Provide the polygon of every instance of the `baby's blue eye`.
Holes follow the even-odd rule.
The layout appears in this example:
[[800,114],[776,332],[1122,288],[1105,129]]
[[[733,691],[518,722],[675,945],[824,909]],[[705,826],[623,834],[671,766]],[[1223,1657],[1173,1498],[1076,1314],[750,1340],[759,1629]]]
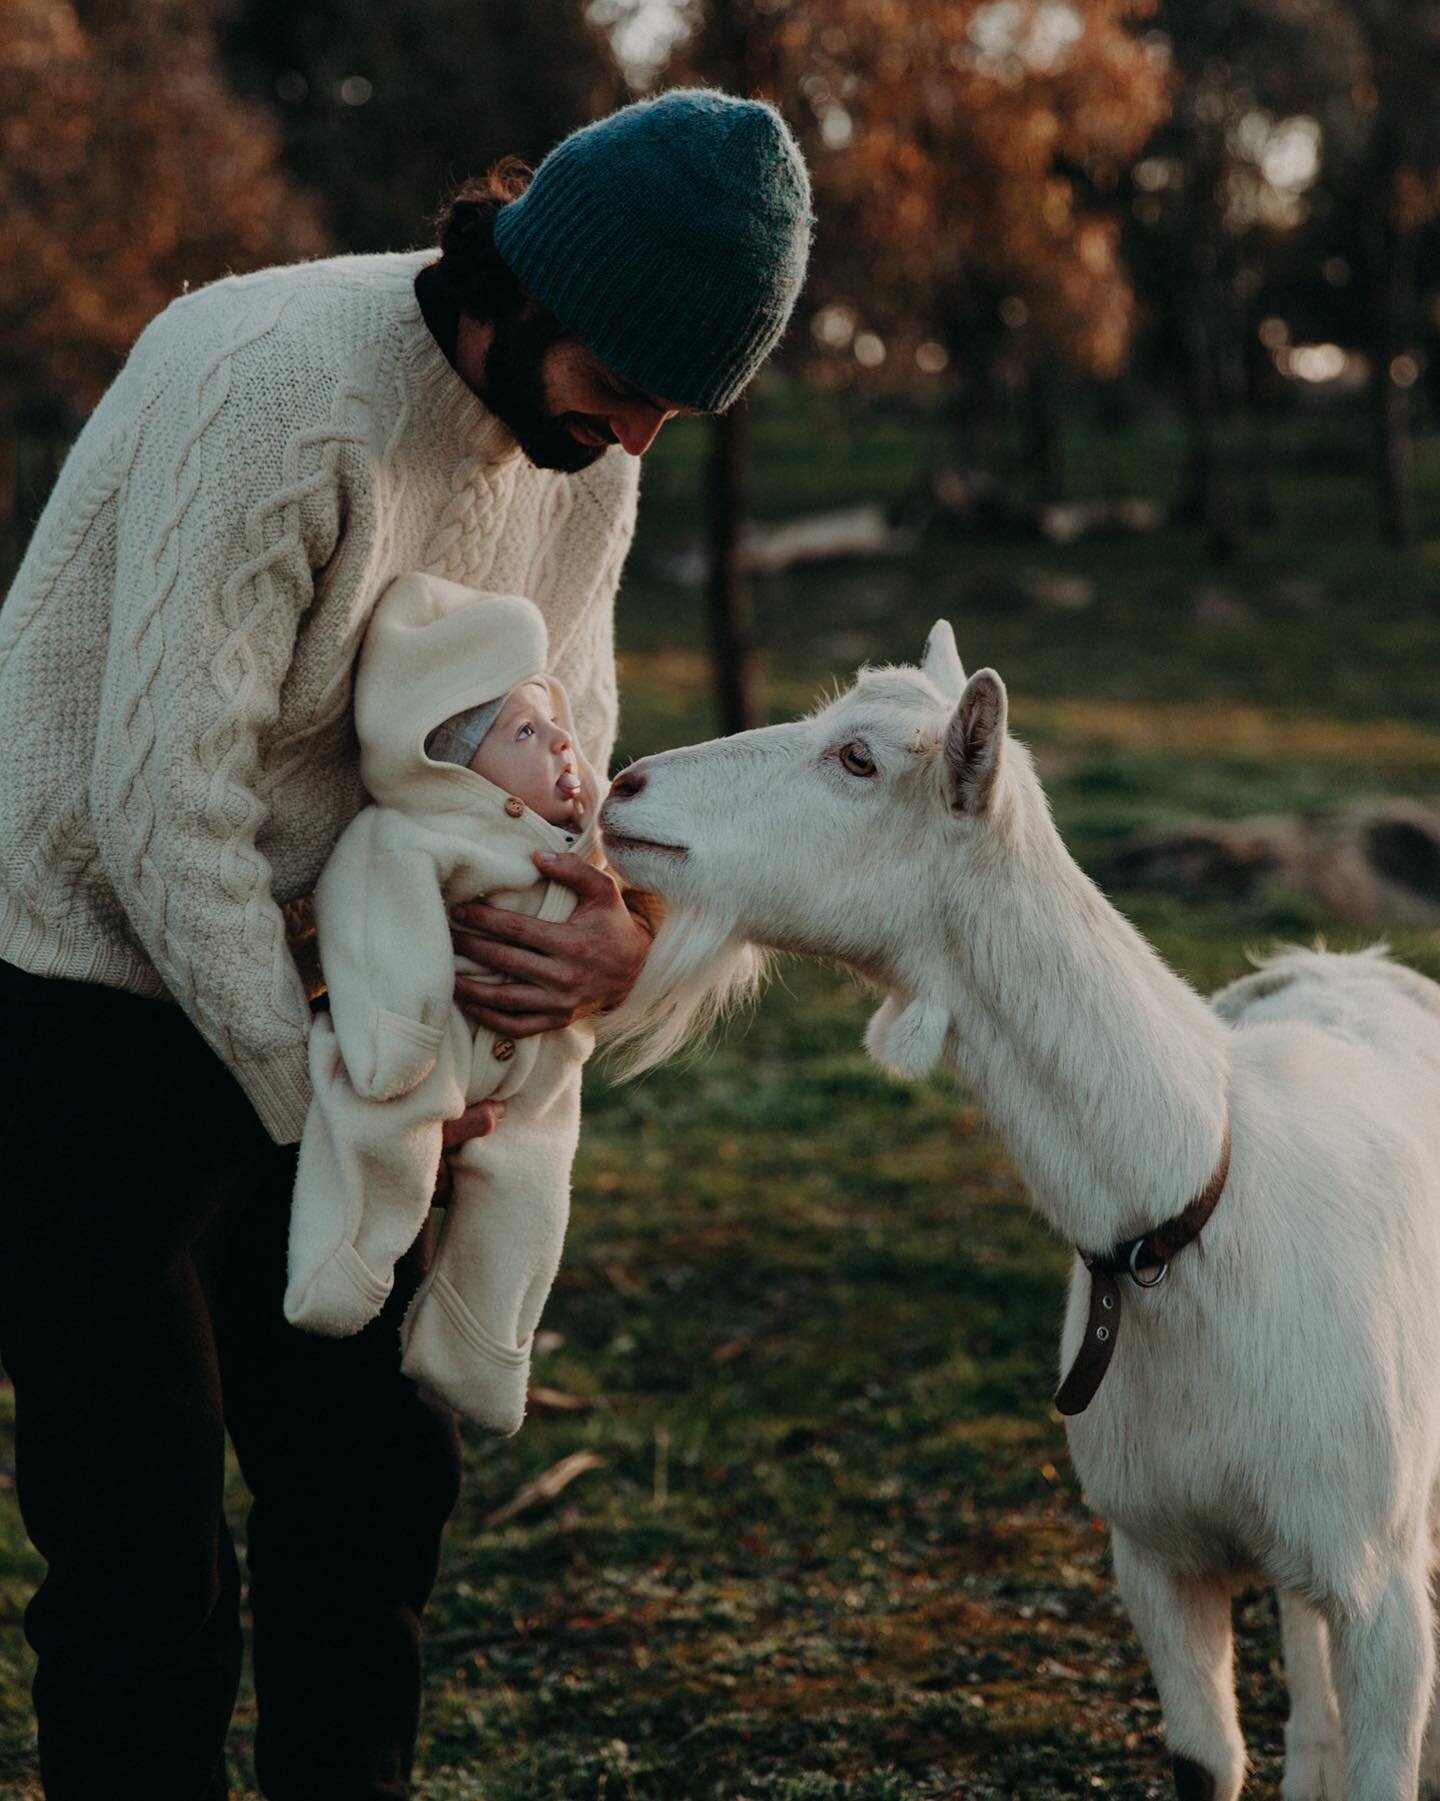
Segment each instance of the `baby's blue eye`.
[[522,741],[526,736],[534,735],[534,729],[533,725],[526,723],[519,728],[516,735],[516,741]]

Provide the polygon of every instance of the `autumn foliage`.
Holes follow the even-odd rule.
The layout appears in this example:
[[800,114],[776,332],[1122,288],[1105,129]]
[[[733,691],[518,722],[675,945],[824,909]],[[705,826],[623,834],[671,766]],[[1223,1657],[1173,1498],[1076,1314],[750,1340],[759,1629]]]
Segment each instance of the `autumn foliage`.
[[822,213],[866,248],[867,309],[887,294],[894,308],[912,311],[921,297],[952,353],[964,354],[993,329],[999,303],[1015,347],[1050,350],[1095,373],[1113,373],[1125,358],[1134,304],[1105,197],[1169,107],[1168,70],[1163,55],[1134,29],[1153,9],[1148,0],[817,0],[790,14],[786,34],[806,68],[799,85],[833,150],[815,157]]
[[93,402],[144,323],[183,288],[238,270],[315,252],[324,246],[315,217],[278,168],[275,130],[264,112],[237,101],[226,89],[216,63],[209,7],[196,0],[5,0],[0,9],[0,419],[12,413],[21,397],[62,396],[81,406]]

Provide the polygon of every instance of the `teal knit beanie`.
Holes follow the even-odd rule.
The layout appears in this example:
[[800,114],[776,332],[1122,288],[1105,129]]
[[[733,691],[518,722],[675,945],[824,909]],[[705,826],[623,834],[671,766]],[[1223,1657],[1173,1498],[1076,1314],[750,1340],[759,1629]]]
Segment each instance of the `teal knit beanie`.
[[773,106],[704,89],[677,89],[632,105],[569,135],[544,158],[526,192],[500,209],[494,228],[495,246],[512,273],[559,322],[615,373],[655,396],[705,411],[721,411],[735,400],[782,335],[804,280],[811,226],[809,178],[797,144]]

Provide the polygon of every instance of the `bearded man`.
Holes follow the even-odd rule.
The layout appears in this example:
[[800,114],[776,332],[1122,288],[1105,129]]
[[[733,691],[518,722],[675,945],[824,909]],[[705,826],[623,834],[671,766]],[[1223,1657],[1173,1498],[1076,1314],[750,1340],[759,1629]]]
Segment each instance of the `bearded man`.
[[[699,89],[626,108],[560,143],[526,185],[511,172],[460,195],[445,219],[440,252],[333,258],[226,280],[176,301],[147,328],[68,457],[0,618],[0,997],[0,1355],[15,1387],[18,1502],[48,1572],[28,1610],[42,1776],[51,1801],[133,1792],[157,1801],[215,1801],[226,1794],[223,1747],[240,1668],[239,1576],[221,1505],[227,1430],[252,1495],[248,1550],[261,1790],[274,1801],[364,1801],[408,1794],[420,1694],[419,1624],[460,1477],[455,1423],[400,1375],[397,1325],[425,1265],[423,1243],[406,1260],[381,1320],[348,1341],[305,1337],[282,1319],[288,1203],[306,1105],[310,998],[287,941],[285,908],[307,895],[339,834],[363,804],[351,710],[351,674],[372,605],[396,574],[420,569],[536,602],[590,763],[606,767],[616,726],[612,606],[634,522],[637,459],[675,411],[717,412],[735,399],[783,332],[803,279],[810,228],[808,179],[793,140],[771,107]],[[648,944],[612,881],[572,858],[545,867],[581,895],[565,926],[473,910],[456,942],[506,979],[456,992],[480,1019],[512,1036],[557,1028],[628,993]],[[453,1125],[454,1138],[499,1128],[498,1108],[485,1103]]]

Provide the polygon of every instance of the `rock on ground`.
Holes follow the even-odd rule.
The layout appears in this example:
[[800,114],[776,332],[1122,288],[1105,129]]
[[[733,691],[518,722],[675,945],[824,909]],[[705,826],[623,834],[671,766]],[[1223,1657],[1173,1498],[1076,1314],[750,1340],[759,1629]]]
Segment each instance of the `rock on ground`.
[[1268,890],[1306,896],[1337,918],[1357,925],[1440,925],[1440,804],[1394,799],[1321,815],[1259,818],[1237,823],[1203,822],[1138,834],[1119,846],[1101,874],[1111,886],[1154,889],[1188,895],[1206,892],[1244,899]]

